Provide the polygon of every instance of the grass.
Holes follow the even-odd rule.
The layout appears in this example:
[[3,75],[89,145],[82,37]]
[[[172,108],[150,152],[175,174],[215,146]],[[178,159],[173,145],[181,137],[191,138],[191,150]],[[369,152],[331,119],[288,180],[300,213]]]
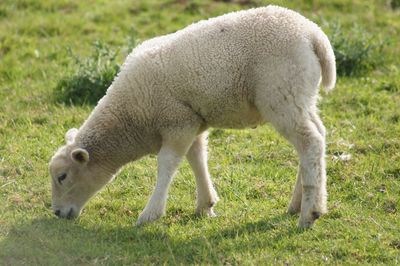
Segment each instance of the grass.
[[[328,130],[327,163],[330,212],[316,223],[315,229],[303,231],[296,228],[297,219],[285,213],[296,174],[297,158],[291,146],[268,125],[243,131],[212,129],[210,136],[210,169],[221,199],[216,208],[218,215],[214,220],[194,217],[195,188],[194,179],[186,161],[182,166],[171,188],[166,217],[149,226],[137,228],[134,224],[154,185],[156,172],[156,161],[153,155],[128,165],[111,184],[91,201],[80,218],[73,222],[54,218],[49,207],[51,199],[47,164],[54,151],[63,143],[63,136],[69,128],[79,126],[90,113],[92,106],[61,104],[54,101],[54,90],[60,81],[77,73],[75,58],[91,58],[94,42],[99,40],[113,51],[120,50],[114,62],[121,64],[134,35],[141,40],[171,32],[200,19],[262,4],[266,1],[100,1],[95,4],[84,1],[26,0],[5,0],[0,3],[0,201],[0,265],[124,264],[381,264],[390,265],[399,264],[400,256],[400,91],[399,36],[400,20],[399,11],[392,6],[398,1],[351,1],[345,0],[323,1],[271,1],[299,11],[321,25],[330,35],[330,29],[322,24],[338,22],[345,33],[352,32],[354,24],[361,25],[367,36],[373,36],[367,43],[374,45],[383,40],[387,43],[380,52],[382,62],[357,75],[340,77],[335,90],[320,101],[321,115]],[[340,156],[349,154],[351,160],[341,160]]]
[[75,58],[75,64],[76,72],[70,77],[65,78],[59,81],[55,89],[55,100],[62,103],[73,104],[88,104],[86,103],[96,104],[98,100],[104,96],[107,89],[111,84],[117,74],[118,74],[120,67],[116,61],[117,51],[111,51],[109,47],[96,40],[94,44],[94,51],[92,55],[85,60]]
[[377,67],[377,65],[382,64],[383,60],[381,56],[381,53],[385,46],[385,42],[380,40],[374,40],[370,34],[367,34],[365,29],[357,27],[352,28],[351,31],[346,34],[339,24],[332,24],[328,30],[329,37],[333,47],[335,55],[337,67],[337,74],[340,76],[360,76],[364,75],[369,71]]

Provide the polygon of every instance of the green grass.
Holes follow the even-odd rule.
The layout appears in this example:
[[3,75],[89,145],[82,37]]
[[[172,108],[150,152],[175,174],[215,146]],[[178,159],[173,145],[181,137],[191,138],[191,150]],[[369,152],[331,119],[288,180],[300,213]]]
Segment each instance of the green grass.
[[[202,18],[212,17],[230,11],[266,4],[266,1],[154,1],[102,1],[4,0],[0,5],[0,265],[177,264],[351,264],[392,265],[400,263],[400,62],[400,12],[394,6],[397,1],[354,1],[344,0],[322,1],[271,1],[299,11],[329,30],[324,24],[340,23],[344,32],[351,32],[357,24],[372,38],[369,44],[387,43],[380,52],[380,63],[354,77],[340,77],[335,90],[320,101],[321,114],[328,131],[327,164],[330,213],[317,221],[314,229],[303,231],[296,228],[297,219],[285,213],[295,179],[297,158],[291,146],[268,125],[252,130],[212,130],[210,136],[210,170],[222,200],[216,206],[217,218],[210,219],[194,217],[195,191],[194,179],[187,163],[183,164],[171,188],[166,217],[151,225],[138,228],[134,224],[154,185],[156,172],[156,157],[148,157],[127,166],[112,183],[91,201],[80,218],[74,222],[54,218],[50,209],[51,196],[47,164],[54,151],[63,144],[65,132],[72,127],[78,127],[90,113],[92,106],[66,105],[54,102],[54,91],[61,80],[76,74],[77,68],[69,49],[79,58],[89,58],[93,51],[93,43],[97,40],[118,52],[117,63],[122,63],[134,35],[139,41],[174,31]],[[344,154],[353,155],[347,162],[337,158]]]
[[336,61],[338,76],[359,76],[364,75],[369,71],[376,68],[378,64],[383,64],[384,60],[381,56],[382,51],[385,47],[385,42],[381,40],[374,40],[372,35],[363,28],[355,27],[351,29],[347,34],[339,24],[332,23],[328,29],[329,37],[334,50]]
[[76,72],[71,76],[60,80],[57,85],[54,92],[56,101],[61,103],[72,104],[94,104],[105,95],[107,89],[111,84],[115,77],[118,73],[120,68],[119,64],[116,62],[117,52],[109,49],[111,48],[97,41],[94,44],[94,50],[91,56],[84,60],[75,57],[76,64],[74,65]]

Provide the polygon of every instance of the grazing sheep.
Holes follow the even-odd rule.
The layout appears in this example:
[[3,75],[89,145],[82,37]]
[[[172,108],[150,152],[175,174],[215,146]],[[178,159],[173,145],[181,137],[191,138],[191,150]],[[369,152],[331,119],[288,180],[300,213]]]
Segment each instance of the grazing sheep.
[[185,155],[193,169],[197,185],[197,213],[214,216],[213,207],[218,200],[207,166],[207,129],[211,127],[228,128],[246,128],[269,122],[294,146],[300,157],[300,163],[297,180],[289,208],[290,213],[300,213],[299,227],[310,227],[319,216],[327,211],[326,175],[325,170],[325,129],[318,115],[317,101],[320,82],[328,90],[333,89],[336,78],[336,70],[334,54],[328,39],[318,26],[297,13],[277,6],[269,6],[229,14],[196,23],[178,32],[144,42],[129,55],[118,76],[80,129],[71,129],[66,134],[66,145],[59,149],[51,161],[53,209],[57,216],[71,218],[78,216],[86,202],[109,181],[123,165],[151,153],[158,153],[158,178],[153,194],[138,219],[138,225],[153,221],[164,215],[169,185],[180,162]]

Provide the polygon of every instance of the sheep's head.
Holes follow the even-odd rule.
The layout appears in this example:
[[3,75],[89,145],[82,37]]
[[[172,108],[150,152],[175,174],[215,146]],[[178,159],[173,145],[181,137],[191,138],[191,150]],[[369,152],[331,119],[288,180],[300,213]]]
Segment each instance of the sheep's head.
[[89,152],[77,146],[74,142],[78,129],[72,129],[67,132],[65,137],[67,144],[59,149],[51,159],[49,168],[52,179],[52,207],[54,212],[58,217],[67,218],[75,218],[79,216],[86,202],[112,178],[111,174],[107,173],[100,167],[90,162]]

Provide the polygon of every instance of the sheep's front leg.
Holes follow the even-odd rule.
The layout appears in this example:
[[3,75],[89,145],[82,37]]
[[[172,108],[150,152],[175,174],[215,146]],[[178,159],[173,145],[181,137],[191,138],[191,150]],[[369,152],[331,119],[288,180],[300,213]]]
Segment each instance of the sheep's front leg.
[[159,218],[165,214],[165,210],[168,190],[174,175],[180,163],[192,144],[198,131],[198,127],[192,124],[192,127],[173,129],[169,132],[165,132],[163,138],[163,143],[157,158],[158,168],[158,173],[156,185],[151,197],[143,211],[139,216],[137,224],[139,225],[153,221]]
[[161,148],[157,158],[158,166],[158,175],[156,185],[151,197],[146,206],[142,212],[139,216],[137,223],[139,225],[146,223],[151,222],[159,218],[165,214],[165,210],[168,191],[171,182],[178,166],[182,159],[184,152],[183,154],[175,149],[174,147],[166,146]]
[[207,160],[207,131],[198,136],[192,145],[187,154],[187,158],[196,178],[197,189],[197,202],[196,213],[200,215],[215,216],[213,209],[213,207],[219,199],[217,193],[214,188],[208,171]]

